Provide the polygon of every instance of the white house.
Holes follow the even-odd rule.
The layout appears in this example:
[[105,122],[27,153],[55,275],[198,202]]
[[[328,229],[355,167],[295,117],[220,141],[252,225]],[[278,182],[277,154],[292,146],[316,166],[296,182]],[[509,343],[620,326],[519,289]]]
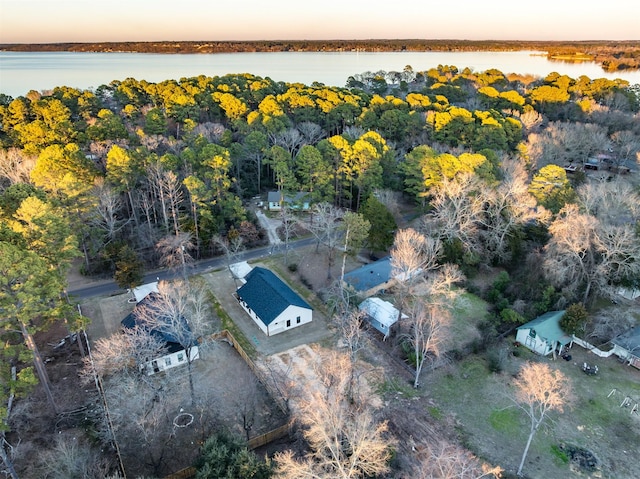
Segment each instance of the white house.
[[562,353],[562,349],[571,342],[571,337],[564,332],[560,327],[560,321],[565,312],[565,310],[548,312],[529,322],[517,328],[516,341],[533,351],[544,356],[553,352],[554,356],[558,353]]
[[[394,307],[392,303],[383,300],[377,297],[371,297],[366,299],[358,306],[359,310],[365,313],[365,320],[369,322],[374,328],[383,334],[385,339],[389,336],[390,328],[398,321],[399,311]],[[402,318],[408,318],[403,313]]]
[[[182,365],[187,365],[187,352],[182,344],[169,332],[153,329],[148,332],[165,343],[165,354],[156,358],[152,358],[140,368],[143,371],[148,375],[152,375],[156,373]],[[153,291],[137,303],[132,312],[120,322],[124,329],[132,329],[138,326],[145,328],[145,324],[140,315],[141,308],[152,308],[157,293]],[[189,356],[191,362],[199,358],[199,350],[195,336],[192,340],[191,345],[187,347]]]
[[236,298],[241,306],[251,317],[258,326],[268,337],[305,324],[312,321],[312,307],[271,271],[260,267],[254,267],[244,278],[246,283],[236,291]]
[[640,297],[640,289],[636,288],[629,288],[621,287],[615,292],[619,295],[628,300],[632,301]]
[[640,326],[636,326],[636,327],[617,337],[611,341],[614,346],[613,353],[628,363],[628,364],[640,369]]
[[292,209],[306,211],[310,209],[309,194],[305,192],[298,192],[292,195],[279,191],[270,191],[267,195],[267,208],[271,211],[280,211],[284,203]]

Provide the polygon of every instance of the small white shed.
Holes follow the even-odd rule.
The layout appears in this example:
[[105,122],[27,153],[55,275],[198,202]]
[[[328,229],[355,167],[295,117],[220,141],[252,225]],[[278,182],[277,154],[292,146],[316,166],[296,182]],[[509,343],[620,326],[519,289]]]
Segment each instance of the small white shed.
[[[365,320],[369,322],[374,328],[383,334],[385,339],[389,336],[390,328],[398,321],[399,311],[394,307],[392,303],[383,300],[377,297],[371,297],[366,299],[358,306],[359,310],[365,313]],[[403,313],[402,318],[408,318]]]

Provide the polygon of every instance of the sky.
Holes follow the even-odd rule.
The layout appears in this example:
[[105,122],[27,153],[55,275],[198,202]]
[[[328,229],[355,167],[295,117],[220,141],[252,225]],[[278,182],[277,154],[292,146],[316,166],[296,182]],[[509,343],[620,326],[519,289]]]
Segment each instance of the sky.
[[303,40],[356,39],[455,39],[478,40],[640,40],[640,0],[609,0],[605,1],[569,0],[540,0],[534,1],[492,0],[321,0],[316,2],[300,0],[6,0],[0,0],[0,43],[104,42],[109,41]]

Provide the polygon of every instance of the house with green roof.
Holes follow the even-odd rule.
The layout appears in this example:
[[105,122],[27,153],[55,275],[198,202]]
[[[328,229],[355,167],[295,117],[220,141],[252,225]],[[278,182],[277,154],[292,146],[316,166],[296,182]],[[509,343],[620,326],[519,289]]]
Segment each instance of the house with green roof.
[[311,322],[313,310],[309,304],[304,300],[270,270],[260,267],[254,267],[245,277],[245,284],[236,291],[236,298],[241,306],[251,317],[258,326],[268,337],[305,324]]
[[529,322],[517,328],[516,341],[533,351],[544,356],[553,352],[555,358],[556,353],[561,354],[565,346],[571,343],[571,337],[560,328],[560,321],[565,312],[565,310],[548,312]]

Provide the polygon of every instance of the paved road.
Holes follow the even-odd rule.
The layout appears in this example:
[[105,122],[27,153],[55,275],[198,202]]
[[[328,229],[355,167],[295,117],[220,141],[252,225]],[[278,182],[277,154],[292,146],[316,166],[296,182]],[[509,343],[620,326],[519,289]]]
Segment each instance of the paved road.
[[[114,294],[122,291],[114,281],[106,281],[91,285],[68,290],[68,294],[78,299],[82,299],[96,296]],[[189,270],[189,274],[199,274],[226,267],[226,258],[222,257],[218,257],[200,261],[193,264]],[[255,260],[283,250],[285,244],[281,244],[276,246],[272,245],[267,246],[245,251],[239,255],[238,261],[246,261]],[[143,279],[143,284],[161,279],[162,280],[173,279],[181,275],[180,271],[170,270],[160,270],[146,274]],[[317,241],[313,238],[306,238],[289,242],[289,249],[296,249],[312,245]]]

